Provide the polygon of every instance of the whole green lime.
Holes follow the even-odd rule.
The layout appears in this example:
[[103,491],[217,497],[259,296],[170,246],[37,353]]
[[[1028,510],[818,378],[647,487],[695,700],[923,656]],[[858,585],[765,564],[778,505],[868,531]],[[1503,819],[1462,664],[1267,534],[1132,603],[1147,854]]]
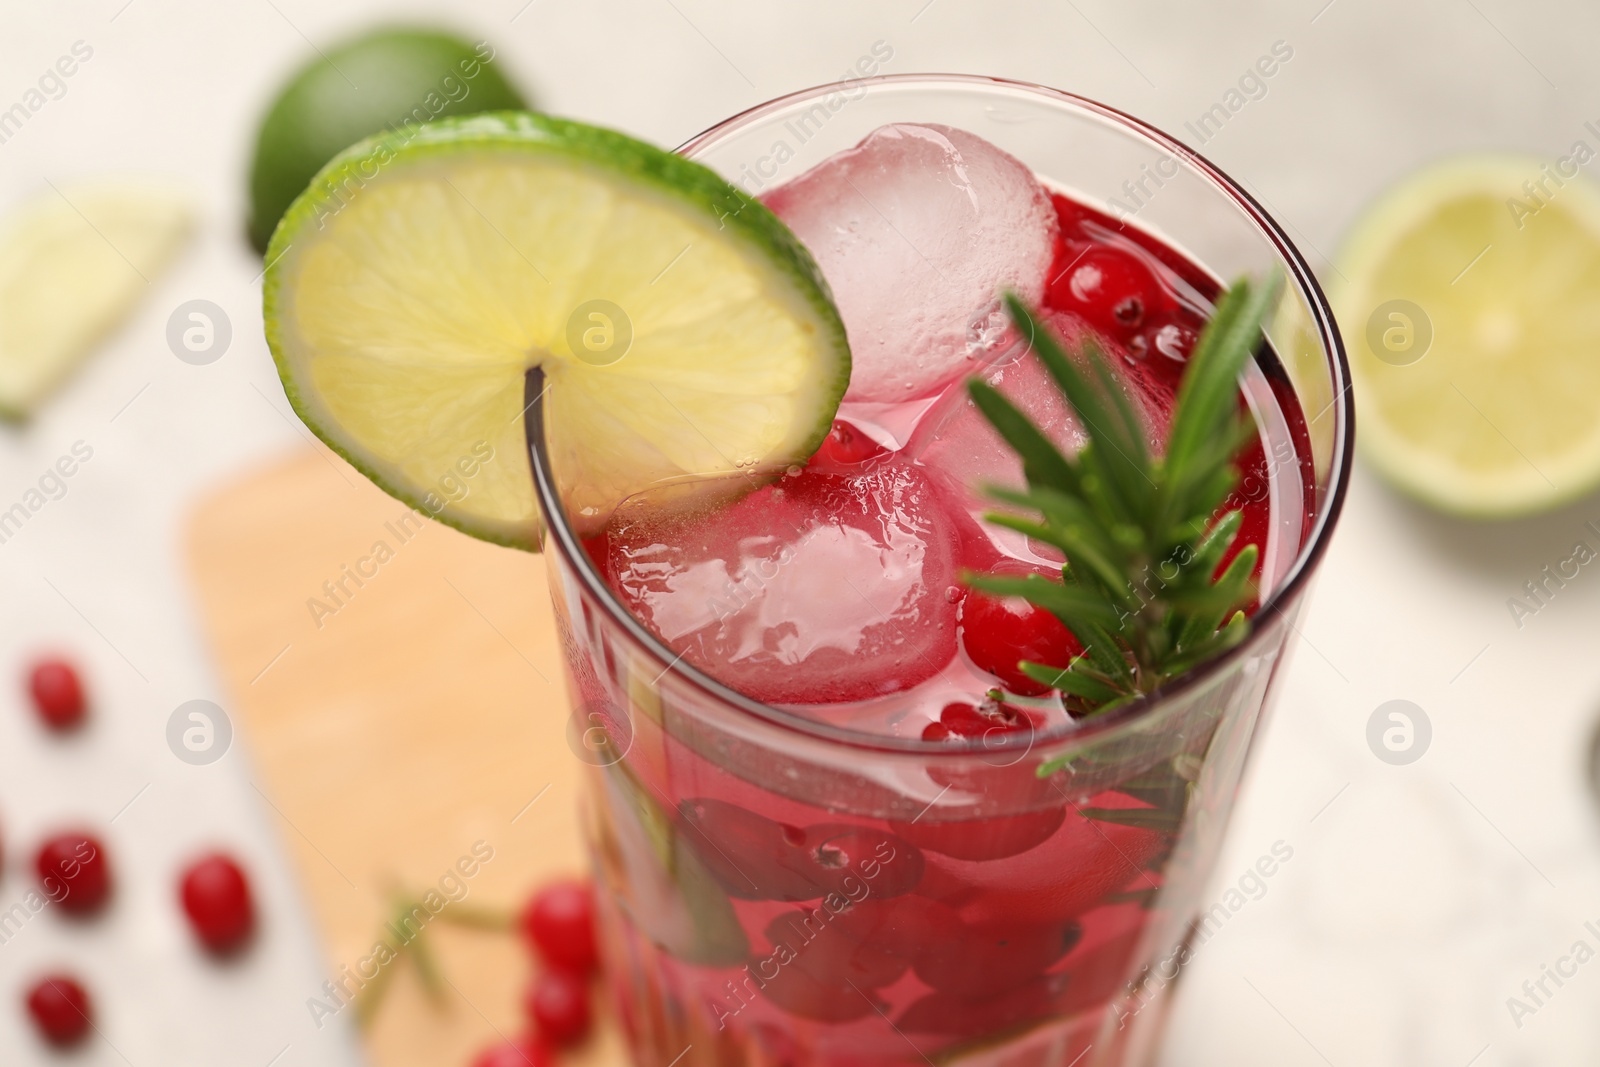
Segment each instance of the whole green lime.
[[445,32],[418,28],[387,28],[366,33],[308,61],[280,91],[260,127],[250,174],[251,213],[248,225],[249,238],[258,252],[264,252],[280,217],[325,163],[353,142],[385,129],[411,130],[439,116],[527,108],[523,97],[501,72],[494,49],[485,42],[470,42]]

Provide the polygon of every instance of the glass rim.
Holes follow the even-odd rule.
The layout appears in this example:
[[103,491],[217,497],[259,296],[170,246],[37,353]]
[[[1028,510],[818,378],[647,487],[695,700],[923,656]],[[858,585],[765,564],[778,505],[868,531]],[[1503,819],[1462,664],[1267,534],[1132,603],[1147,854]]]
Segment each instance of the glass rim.
[[[1257,627],[1246,640],[1173,681],[1100,717],[995,738],[973,738],[961,744],[859,732],[746,696],[688,662],[632,615],[603,579],[569,523],[551,472],[544,425],[542,371],[529,370],[525,390],[525,430],[536,494],[545,518],[545,549],[552,539],[583,587],[633,639],[667,666],[663,674],[673,673],[706,696],[771,725],[823,741],[868,751],[897,753],[927,758],[958,758],[1100,740],[1205,687],[1243,657],[1256,642]],[[1142,119],[1083,96],[1047,86],[984,75],[907,73],[849,79],[849,88],[882,85],[983,88],[1018,91],[1099,115],[1186,162],[1245,214],[1287,267],[1286,278],[1304,295],[1335,386],[1332,402],[1310,422],[1332,410],[1335,420],[1326,501],[1279,586],[1258,606],[1257,619],[1270,609],[1284,617],[1284,606],[1299,598],[1322,558],[1347,494],[1354,446],[1354,420],[1349,363],[1331,308],[1309,265],[1279,224],[1236,181],[1196,151]],[[676,151],[684,156],[789,104],[839,91],[842,83],[830,82],[782,95],[732,115],[683,143]]]

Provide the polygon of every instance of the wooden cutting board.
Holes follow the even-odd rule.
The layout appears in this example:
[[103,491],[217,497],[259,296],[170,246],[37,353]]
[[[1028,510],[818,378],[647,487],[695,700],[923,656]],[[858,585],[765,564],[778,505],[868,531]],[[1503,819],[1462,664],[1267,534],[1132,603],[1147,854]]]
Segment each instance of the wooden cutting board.
[[[322,937],[330,979],[367,957],[392,912],[391,893],[434,887],[475,849],[494,853],[469,879],[460,905],[514,909],[539,881],[585,869],[577,817],[580,765],[565,741],[567,707],[543,561],[533,555],[486,544],[415,516],[334,455],[312,447],[215,493],[201,503],[189,526],[188,556],[211,646],[231,701],[226,706],[253,766],[250,772],[294,861]],[[399,963],[366,1039],[377,1067],[466,1067],[475,1051],[524,1027],[519,998],[533,968],[516,937],[447,925],[435,918],[425,932],[448,982],[441,1001],[430,1000],[410,963]],[[620,1039],[603,1023],[594,1039],[563,1061],[588,1067],[626,1063]]]

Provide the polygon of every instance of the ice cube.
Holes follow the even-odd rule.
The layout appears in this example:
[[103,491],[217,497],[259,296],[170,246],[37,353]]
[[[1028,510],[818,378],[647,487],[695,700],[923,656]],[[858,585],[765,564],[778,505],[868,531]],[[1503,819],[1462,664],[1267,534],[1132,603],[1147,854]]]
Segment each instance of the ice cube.
[[830,285],[848,333],[854,364],[847,399],[859,401],[899,402],[925,396],[1008,348],[1011,338],[996,295],[1008,286],[1036,305],[1042,295],[1057,240],[1058,222],[1048,194],[1021,162],[973,134],[940,125],[897,124],[879,128],[855,147],[839,153],[765,196],[766,204],[795,231],[817,260]]
[[615,516],[598,553],[610,585],[619,591],[630,610],[690,662],[743,693],[768,703],[817,704],[861,700],[909,688],[944,668],[955,655],[955,606],[945,594],[956,583],[952,532],[937,510],[940,501],[922,474],[909,465],[883,459],[852,475],[811,468],[754,492],[733,505],[708,512],[665,514],[651,501],[638,499]]

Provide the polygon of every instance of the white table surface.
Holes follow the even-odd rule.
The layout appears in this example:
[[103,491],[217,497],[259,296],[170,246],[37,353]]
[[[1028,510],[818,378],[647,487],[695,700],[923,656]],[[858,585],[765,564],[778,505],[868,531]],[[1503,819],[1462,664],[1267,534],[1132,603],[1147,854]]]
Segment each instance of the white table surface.
[[[255,118],[286,67],[375,19],[430,16],[490,40],[543,107],[674,145],[722,117],[782,92],[837,78],[880,38],[895,49],[886,70],[988,72],[1082,91],[1180,133],[1278,40],[1295,56],[1204,150],[1259,192],[1321,270],[1360,203],[1406,169],[1448,151],[1515,148],[1553,159],[1600,113],[1600,72],[1592,61],[1600,12],[1575,0],[1236,0],[1228,5],[1100,0],[840,0],[770,5],[711,0],[485,0],[447,5],[316,0],[65,0],[9,7],[0,39],[0,106],[8,106],[79,39],[94,56],[0,153],[0,209],[53,183],[116,170],[169,176],[190,188],[204,216],[200,238],[132,320],[26,431],[0,430],[0,501],[11,502],[77,439],[95,451],[68,491],[0,550],[0,832],[7,847],[0,906],[25,893],[32,842],[47,828],[78,819],[105,827],[122,882],[111,916],[83,927],[43,914],[0,948],[0,1063],[47,1063],[16,1008],[20,988],[37,968],[64,961],[94,981],[107,1035],[72,1063],[139,1067],[340,1065],[359,1061],[352,1035],[337,1025],[315,1032],[303,1003],[325,976],[280,844],[289,831],[256,792],[246,744],[207,768],[176,761],[163,741],[167,715],[192,697],[227,701],[203,650],[178,544],[184,515],[198,494],[293,447],[305,432],[292,423],[260,334],[258,264],[241,239],[245,170]],[[1565,557],[1600,498],[1527,523],[1477,527],[1433,517],[1399,500],[1358,468],[1342,528],[1328,557],[1218,876],[1218,896],[1280,838],[1295,855],[1200,953],[1173,1021],[1167,1065],[1502,1066],[1592,1064],[1600,1057],[1600,964],[1587,965],[1518,1028],[1505,1001],[1579,939],[1600,915],[1600,837],[1582,770],[1600,699],[1600,658],[1593,655],[1600,581],[1588,570],[1519,631],[1504,603],[1545,564]],[[171,871],[198,846],[227,841],[256,871],[268,934],[240,966],[199,963],[172,901]],[[97,706],[93,730],[59,744],[36,729],[14,682],[32,650],[59,643],[86,665]],[[163,342],[168,313],[196,296],[221,304],[235,327],[231,350],[209,367],[179,363]],[[1365,723],[1378,704],[1398,697],[1425,708],[1435,736],[1420,762],[1390,767],[1367,749]]]

